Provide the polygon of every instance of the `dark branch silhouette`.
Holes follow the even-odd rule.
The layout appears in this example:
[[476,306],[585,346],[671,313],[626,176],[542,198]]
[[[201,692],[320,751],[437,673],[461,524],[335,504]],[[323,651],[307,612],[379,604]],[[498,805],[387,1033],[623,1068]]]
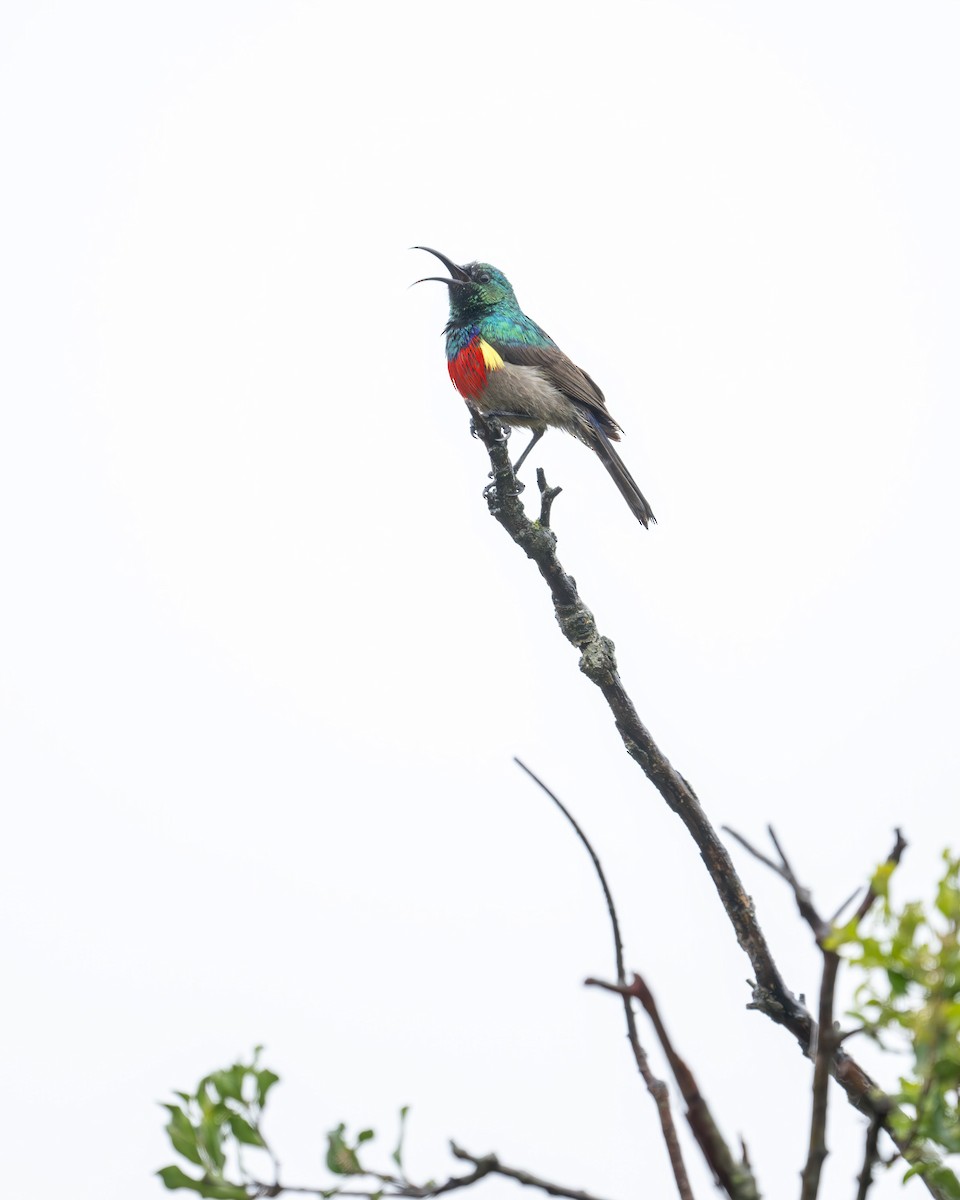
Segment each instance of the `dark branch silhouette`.
[[362,1171],[357,1174],[376,1181],[376,1185],[366,1189],[356,1188],[296,1186],[278,1183],[270,1184],[254,1181],[247,1183],[251,1198],[272,1198],[286,1194],[326,1197],[346,1197],[352,1200],[376,1200],[380,1198],[396,1197],[408,1200],[430,1200],[434,1197],[472,1186],[488,1176],[497,1175],[513,1179],[523,1185],[539,1189],[549,1195],[574,1200],[602,1200],[593,1194],[579,1189],[571,1189],[502,1163],[495,1154],[474,1156],[451,1141],[450,1150],[454,1157],[473,1164],[474,1170],[461,1176],[452,1176],[442,1183],[415,1185],[402,1178]]
[[878,1141],[882,1123],[879,1116],[871,1117],[866,1134],[863,1166],[858,1177],[858,1187],[856,1200],[867,1200],[867,1196],[873,1181],[873,1170],[879,1159]]
[[[599,688],[609,706],[625,748],[693,838],[741,946],[750,961],[754,976],[751,1006],[791,1032],[806,1056],[814,1042],[816,1023],[810,1012],[786,986],[756,917],[753,903],[691,785],[670,763],[640,719],[618,673],[613,642],[598,631],[593,614],[583,602],[573,578],[565,571],[556,554],[557,537],[548,525],[528,519],[519,497],[520,489],[509,458],[506,436],[497,422],[472,411],[472,430],[485,446],[491,462],[493,481],[484,491],[490,513],[534,563],[548,586],[561,632],[580,653],[580,670]],[[892,1101],[839,1043],[829,1057],[828,1068],[854,1106],[870,1118],[877,1117],[911,1165],[940,1162],[930,1147],[909,1144],[892,1129]],[[920,1175],[926,1187],[939,1200],[948,1200],[944,1192],[927,1174]],[[542,494],[548,490],[541,471],[538,480]]]

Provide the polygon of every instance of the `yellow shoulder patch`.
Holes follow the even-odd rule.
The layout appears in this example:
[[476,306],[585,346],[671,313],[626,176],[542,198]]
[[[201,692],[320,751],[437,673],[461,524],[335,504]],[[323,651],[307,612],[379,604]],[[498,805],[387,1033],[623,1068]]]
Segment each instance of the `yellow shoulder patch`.
[[479,344],[483,358],[484,364],[488,371],[493,371],[502,368],[505,363],[499,354],[491,345],[481,338]]

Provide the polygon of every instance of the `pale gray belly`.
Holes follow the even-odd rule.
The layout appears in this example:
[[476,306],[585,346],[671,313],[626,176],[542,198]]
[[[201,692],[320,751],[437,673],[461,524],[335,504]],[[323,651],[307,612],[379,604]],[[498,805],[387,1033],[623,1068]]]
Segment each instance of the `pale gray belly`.
[[515,365],[505,363],[503,367],[489,373],[485,390],[474,403],[481,412],[500,415],[507,424],[537,429],[546,426],[559,427],[576,436],[582,435],[586,425],[577,408],[537,367]]

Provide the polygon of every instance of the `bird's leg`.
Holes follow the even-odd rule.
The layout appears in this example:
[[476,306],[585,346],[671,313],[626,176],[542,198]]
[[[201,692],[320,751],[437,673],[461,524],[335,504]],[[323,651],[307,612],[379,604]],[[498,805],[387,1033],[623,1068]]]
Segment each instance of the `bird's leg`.
[[513,466],[514,474],[517,474],[521,466],[528,456],[533,448],[543,436],[546,431],[546,427],[542,426],[538,429],[534,423],[533,419],[516,412],[506,412],[490,411],[485,414],[486,416],[500,421],[504,423],[504,431],[508,436],[513,424],[522,416],[524,420],[530,422],[530,426],[534,431],[531,441]]
[[514,473],[517,474],[521,466],[528,456],[534,447],[544,435],[545,429],[541,428],[534,432],[531,440],[519,458],[513,466]]

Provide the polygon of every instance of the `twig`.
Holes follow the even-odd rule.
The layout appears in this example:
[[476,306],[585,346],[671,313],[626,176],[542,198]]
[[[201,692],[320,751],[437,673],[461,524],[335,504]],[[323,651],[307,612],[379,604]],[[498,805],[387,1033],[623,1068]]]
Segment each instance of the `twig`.
[[[485,493],[489,510],[523,552],[533,560],[551,592],[555,613],[564,636],[580,651],[580,669],[599,688],[609,706],[628,754],[637,762],[673,812],[680,817],[697,846],[741,946],[750,960],[755,980],[751,1005],[794,1034],[803,1052],[808,1053],[814,1026],[812,1015],[787,988],[760,927],[753,906],[727,852],[705,814],[692,787],[670,763],[640,719],[618,675],[613,643],[599,633],[592,613],[582,601],[573,578],[568,575],[556,556],[556,537],[553,531],[529,520],[519,499],[517,484],[500,426],[477,413],[473,413],[473,430],[487,448],[495,479]],[[866,1071],[840,1047],[834,1055],[833,1072],[852,1104],[870,1117],[877,1111],[878,1098],[884,1095]],[[939,1200],[948,1200],[942,1188],[923,1174],[924,1185]],[[910,1149],[910,1163],[929,1161],[933,1152]],[[885,1128],[896,1138],[885,1113]]]
[[793,891],[799,912],[812,930],[819,945],[830,932],[830,924],[823,919],[815,908],[810,891],[800,884],[772,826],[768,824],[767,832],[780,858],[780,863],[775,862],[749,843],[743,836],[727,826],[722,827],[723,831],[728,833],[753,855],[786,881]]
[[545,474],[542,468],[538,468],[536,474],[538,487],[541,494],[541,510],[539,524],[545,528],[549,528],[551,512],[553,503],[557,497],[562,491],[562,487],[549,487],[546,482]]
[[442,1184],[419,1186],[374,1176],[378,1181],[378,1187],[369,1189],[327,1188],[278,1184],[252,1183],[254,1197],[261,1198],[276,1197],[286,1194],[346,1197],[352,1200],[373,1200],[377,1197],[404,1197],[410,1200],[425,1200],[452,1191],[471,1186],[494,1171],[493,1165],[481,1161],[476,1170],[462,1176],[453,1176]]
[[853,901],[863,888],[859,886],[852,891],[852,892],[838,907],[828,921],[831,926],[835,925],[844,911]]
[[866,1134],[863,1166],[858,1177],[858,1188],[856,1200],[867,1200],[867,1195],[873,1181],[873,1168],[879,1160],[878,1141],[883,1122],[878,1114],[871,1117]]
[[823,958],[817,1027],[813,1031],[815,1046],[811,1042],[810,1053],[814,1058],[810,1131],[807,1156],[802,1172],[801,1200],[817,1200],[823,1164],[827,1156],[826,1133],[829,1076],[835,1053],[839,1044],[834,1027],[833,1014],[836,983],[840,960],[838,954],[826,944],[832,925],[822,918],[814,905],[810,891],[800,883],[772,826],[766,828],[779,856],[779,863],[766,856],[737,832],[725,826],[725,830],[752,854],[787,882],[793,891],[800,914],[812,929]]
[[676,1051],[665,1028],[653,996],[643,979],[635,974],[630,985],[619,983],[615,985],[594,979],[587,979],[588,984],[619,993],[624,996],[640,1000],[653,1025],[687,1107],[686,1116],[693,1134],[716,1181],[726,1192],[730,1200],[759,1200],[759,1193],[746,1150],[742,1142],[742,1157],[738,1163],[727,1145],[689,1067]]
[[598,1200],[598,1198],[583,1190],[568,1189],[539,1178],[526,1171],[513,1168],[501,1163],[495,1154],[491,1154],[478,1158],[451,1142],[450,1146],[452,1154],[459,1159],[473,1163],[486,1174],[496,1174],[513,1179],[523,1185],[536,1188],[553,1196],[564,1197],[570,1200]]
[[[736,840],[755,858],[771,869],[788,883],[794,892],[799,911],[813,932],[819,945],[832,931],[833,922],[857,894],[858,889],[842,904],[831,921],[824,921],[813,903],[810,891],[800,884],[785,854],[772,826],[768,825],[767,830],[780,858],[778,864],[753,845],[740,833],[728,826],[722,826],[723,830]],[[865,917],[879,896],[871,884],[852,919],[858,923]],[[903,837],[901,830],[897,827],[895,843],[886,861],[887,865],[897,866],[908,844]]]
[[[656,1077],[650,1069],[647,1055],[640,1041],[631,999],[625,992],[622,997],[630,1045],[640,1074],[657,1107],[663,1136],[681,1200],[694,1200],[686,1170],[670,1107],[668,1090],[664,1082]],[[625,972],[622,939],[613,896],[598,856],[584,832],[572,814],[549,787],[516,756],[513,761],[542,789],[571,825],[590,857],[604,893],[613,934],[618,983],[625,984]],[[538,480],[543,472],[538,471]]]
[[[778,863],[769,858],[735,831],[725,826],[725,830],[752,854],[787,882],[792,888],[799,911],[813,932],[823,958],[823,965],[817,1024],[809,1052],[814,1059],[811,1120],[807,1158],[802,1173],[801,1200],[816,1200],[819,1190],[822,1168],[828,1153],[826,1142],[826,1128],[829,1077],[842,1039],[835,1027],[833,1015],[836,984],[840,961],[839,955],[829,942],[834,923],[823,919],[813,902],[810,890],[801,885],[772,826],[766,828],[780,859]],[[856,924],[864,918],[878,895],[871,885],[853,917]],[[906,846],[901,831],[897,828],[895,844],[888,857],[888,863],[898,863]],[[849,903],[849,898],[838,912]]]
[[[908,844],[903,837],[901,829],[896,827],[895,832],[896,838],[894,846],[887,858],[887,864],[893,866],[898,865]],[[858,922],[866,916],[878,896],[871,883],[864,898],[855,915]]]
[[451,1141],[450,1148],[455,1158],[472,1163],[476,1169],[462,1176],[453,1176],[442,1183],[419,1186],[403,1182],[395,1177],[375,1175],[379,1186],[367,1190],[294,1186],[278,1183],[270,1185],[258,1182],[251,1183],[254,1197],[277,1197],[285,1194],[346,1197],[352,1200],[373,1200],[377,1197],[395,1197],[410,1200],[426,1200],[468,1187],[493,1174],[509,1177],[527,1186],[536,1187],[550,1195],[576,1200],[600,1200],[584,1190],[570,1189],[539,1178],[528,1172],[506,1166],[493,1154],[478,1157],[470,1154]]
[[802,1172],[801,1200],[816,1200],[819,1190],[822,1168],[828,1153],[826,1142],[826,1124],[828,1105],[828,1090],[830,1070],[837,1044],[833,1016],[835,989],[840,960],[836,952],[821,945],[823,965],[818,1015],[819,1020],[812,1092],[811,1120],[807,1159]]

